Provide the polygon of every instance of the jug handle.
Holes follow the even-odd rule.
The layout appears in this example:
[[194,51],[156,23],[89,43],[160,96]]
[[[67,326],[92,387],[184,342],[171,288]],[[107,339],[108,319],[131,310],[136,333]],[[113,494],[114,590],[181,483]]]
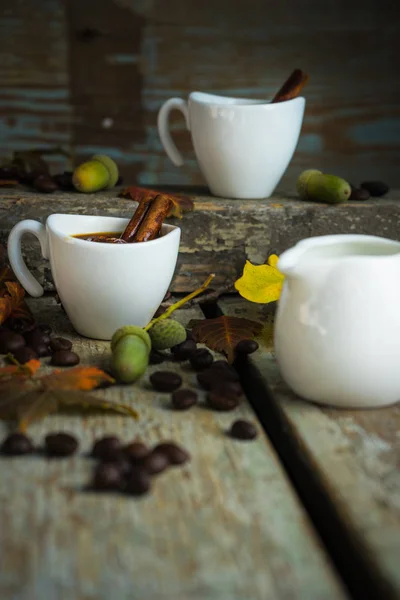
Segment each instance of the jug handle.
[[164,149],[168,157],[175,166],[180,167],[185,163],[182,155],[176,146],[171,136],[169,126],[169,115],[172,110],[176,109],[183,113],[185,120],[187,129],[190,131],[189,117],[189,111],[187,102],[180,98],[171,98],[162,105],[159,111],[157,119],[157,124],[159,136]]

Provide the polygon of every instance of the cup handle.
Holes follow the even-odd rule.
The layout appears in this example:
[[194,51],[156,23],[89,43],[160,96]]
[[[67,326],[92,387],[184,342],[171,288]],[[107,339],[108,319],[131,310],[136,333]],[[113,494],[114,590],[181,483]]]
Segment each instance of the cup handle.
[[21,284],[32,297],[41,297],[45,291],[41,285],[28,269],[22,256],[21,245],[23,234],[30,233],[36,236],[40,243],[42,254],[45,259],[49,258],[48,238],[47,237],[46,227],[39,222],[34,220],[23,220],[13,227],[9,235],[7,244],[8,256],[11,267],[15,275]]
[[171,137],[169,129],[169,115],[172,110],[176,109],[182,112],[185,118],[187,128],[190,132],[189,115],[188,106],[186,101],[180,98],[171,98],[164,103],[161,107],[158,114],[157,123],[160,140],[167,155],[173,164],[178,167],[182,166],[185,163],[182,155],[179,151]]

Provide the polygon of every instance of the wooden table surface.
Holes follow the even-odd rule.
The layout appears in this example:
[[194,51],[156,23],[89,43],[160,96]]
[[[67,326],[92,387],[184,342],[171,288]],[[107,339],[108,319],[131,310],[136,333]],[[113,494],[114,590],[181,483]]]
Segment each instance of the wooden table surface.
[[[399,558],[400,550],[399,405],[379,411],[358,412],[323,409],[294,398],[280,380],[271,351],[260,348],[249,360],[237,365],[248,398],[234,412],[216,413],[204,408],[204,393],[197,387],[195,374],[186,364],[166,363],[166,368],[180,371],[186,385],[196,388],[202,402],[196,407],[182,413],[171,409],[168,394],[154,393],[148,383],[149,374],[160,366],[151,366],[140,382],[132,386],[116,386],[95,392],[110,400],[120,400],[136,408],[140,419],[111,414],[55,414],[30,428],[31,436],[38,445],[47,432],[58,430],[73,432],[80,440],[80,452],[72,458],[51,461],[41,457],[1,458],[0,515],[0,599],[5,600],[265,600],[332,600],[350,598],[400,598]],[[157,478],[151,494],[140,499],[114,494],[98,494],[85,491],[94,464],[85,455],[96,437],[114,433],[126,442],[136,437],[150,444],[169,438],[184,445],[193,457],[185,467],[172,469]],[[79,338],[52,296],[28,301],[37,319],[51,323],[55,332],[71,339],[84,364],[108,367],[109,343]],[[237,442],[226,435],[227,428],[239,416],[255,422],[261,435],[253,442]],[[254,305],[228,297],[209,309],[261,318]],[[184,323],[205,316],[197,306],[174,313]]]

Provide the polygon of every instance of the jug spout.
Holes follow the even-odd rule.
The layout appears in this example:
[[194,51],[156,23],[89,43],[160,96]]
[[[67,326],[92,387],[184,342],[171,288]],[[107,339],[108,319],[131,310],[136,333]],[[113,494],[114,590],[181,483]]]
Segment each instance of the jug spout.
[[299,242],[296,246],[287,250],[280,255],[277,265],[278,270],[284,275],[289,278],[294,277],[301,277],[300,269],[301,257],[305,252],[307,248],[303,242]]

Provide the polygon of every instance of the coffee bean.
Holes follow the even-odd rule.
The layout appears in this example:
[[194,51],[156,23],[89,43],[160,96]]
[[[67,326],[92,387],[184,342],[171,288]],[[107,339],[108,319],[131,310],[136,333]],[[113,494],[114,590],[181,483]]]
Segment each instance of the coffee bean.
[[41,174],[36,177],[33,182],[33,187],[38,191],[42,193],[51,193],[57,190],[58,186],[53,180],[51,176],[47,174]]
[[181,465],[185,463],[190,460],[190,456],[188,452],[183,448],[173,442],[164,442],[159,444],[154,448],[154,452],[160,452],[166,455],[171,465]]
[[230,411],[236,408],[239,404],[239,400],[237,394],[229,394],[220,389],[210,391],[207,396],[207,403],[210,408],[217,411]]
[[259,348],[259,344],[254,340],[250,339],[244,339],[246,340],[241,340],[236,346],[234,351],[238,354],[242,354],[246,355],[250,354],[254,352]]
[[66,350],[57,350],[52,356],[50,364],[56,366],[74,366],[80,363],[80,357],[74,352]]
[[169,460],[166,454],[154,450],[149,453],[147,457],[144,458],[141,464],[142,468],[150,475],[155,475],[160,473],[166,469],[169,465]]
[[197,348],[196,343],[192,340],[185,340],[185,341],[175,346],[171,349],[175,359],[179,361],[183,361],[189,359],[193,355]]
[[146,445],[140,442],[132,442],[125,446],[123,450],[124,454],[131,463],[136,464],[142,462],[144,458],[148,456],[150,452]]
[[71,350],[72,346],[72,342],[69,340],[65,338],[59,337],[55,337],[50,340],[50,347],[54,352],[62,350]]
[[234,369],[230,368],[229,365],[226,367],[218,366],[214,366],[215,362],[212,366],[202,371],[197,374],[197,378],[198,382],[204,389],[209,390],[216,386],[216,385],[231,381],[234,382],[238,381],[239,377]]
[[113,466],[120,471],[122,477],[126,477],[131,473],[132,466],[128,459],[121,453],[121,454],[117,456],[111,460],[107,460],[101,461],[101,464],[109,464]]
[[172,397],[172,405],[174,409],[179,410],[184,410],[188,409],[193,406],[197,403],[197,394],[194,390],[186,389],[180,389],[173,392]]
[[101,463],[96,467],[93,478],[92,484],[92,488],[96,490],[100,490],[104,491],[115,490],[121,489],[123,479],[122,474],[120,470],[115,464],[107,463]]
[[151,487],[151,479],[149,474],[142,468],[139,467],[132,469],[131,473],[127,480],[125,488],[125,492],[129,494],[134,496],[138,496],[143,495],[149,492]]
[[38,344],[38,345],[33,348],[33,349],[39,357],[45,357],[50,355],[51,354],[49,346],[46,344]]
[[242,440],[251,440],[256,438],[258,434],[257,435],[257,430],[255,426],[251,422],[244,420],[236,420],[232,425],[229,434],[231,437]]
[[211,390],[224,395],[241,397],[243,394],[243,390],[239,381],[234,381],[214,380]]
[[190,358],[190,362],[192,367],[197,371],[199,371],[208,367],[213,363],[213,356],[206,348],[202,348],[195,351]]
[[160,364],[165,361],[166,357],[160,352],[156,350],[152,349],[149,356],[149,363],[152,364]]
[[20,334],[9,331],[4,331],[4,330],[0,332],[0,354],[14,353],[16,351],[26,345],[24,337]]
[[78,442],[76,438],[72,435],[62,432],[47,435],[45,439],[45,447],[46,453],[50,456],[62,457],[71,455],[77,450],[78,446]]
[[361,183],[360,187],[369,191],[370,195],[374,197],[379,197],[384,195],[390,190],[389,186],[385,183],[381,181],[368,181]]
[[353,188],[349,200],[360,201],[364,201],[369,199],[370,198],[370,194],[368,190],[363,188]]
[[170,371],[156,371],[150,375],[150,381],[153,387],[156,391],[163,392],[172,392],[181,386],[182,382],[181,376],[177,373]]
[[69,171],[64,171],[64,173],[57,174],[53,176],[53,179],[60,189],[64,191],[73,191],[74,189],[73,182],[72,184],[72,179],[73,173]]
[[50,325],[46,324],[40,324],[36,327],[43,333],[50,335],[52,332],[52,328]]
[[34,347],[43,344],[49,345],[50,341],[50,335],[38,328],[28,332],[24,335],[27,345]]
[[23,335],[29,331],[31,331],[37,327],[36,323],[27,321],[22,318],[13,317],[9,317],[6,322],[8,328],[16,333],[19,333]]
[[31,348],[26,346],[24,346],[13,352],[13,354],[14,358],[21,364],[25,364],[31,360],[36,359],[38,358],[38,354]]
[[1,446],[1,453],[8,455],[22,455],[34,452],[33,451],[33,445],[30,439],[24,434],[19,432],[15,432],[8,435],[3,442]]
[[91,455],[96,458],[100,459],[104,461],[111,461],[117,459],[121,456],[122,449],[122,445],[119,439],[115,436],[106,436],[97,440],[96,440],[92,448]]

